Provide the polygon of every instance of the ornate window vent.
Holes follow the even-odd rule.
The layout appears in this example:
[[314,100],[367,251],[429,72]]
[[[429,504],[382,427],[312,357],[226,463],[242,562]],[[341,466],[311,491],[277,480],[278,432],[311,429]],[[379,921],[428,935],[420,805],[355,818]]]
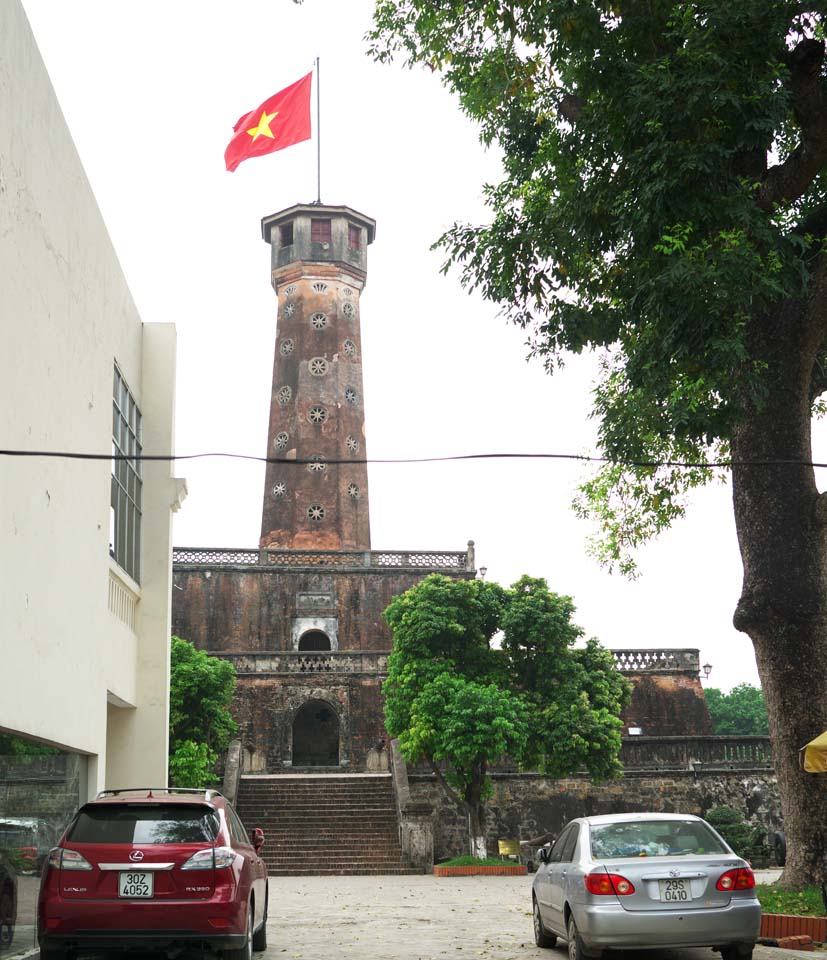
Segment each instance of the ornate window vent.
[[246,565],[257,565],[260,561],[259,550],[207,549],[174,549],[173,554],[173,562],[184,564],[208,564],[221,565],[225,564]]
[[323,505],[319,504],[311,504],[306,511],[307,518],[312,521],[320,521],[324,519],[325,515],[325,509]]
[[344,287],[342,291],[342,294],[346,297],[352,297],[353,295],[353,291],[352,289],[348,287]]
[[346,445],[349,453],[356,454],[359,450],[359,443],[353,436],[349,435],[346,439]]
[[317,293],[323,293],[327,292],[328,288],[327,284],[321,281],[317,281],[312,284],[312,290]]
[[354,305],[350,302],[346,302],[342,306],[342,312],[344,316],[348,319],[352,319],[355,314],[355,309]]
[[343,347],[343,351],[346,356],[351,357],[356,357],[356,347],[353,341],[348,339],[344,341]]
[[312,314],[310,319],[311,325],[317,330],[323,330],[327,325],[327,317],[324,313],[319,312]]
[[360,498],[360,494],[359,487],[354,483],[348,484],[348,493],[352,500],[357,500]]
[[294,347],[294,341],[288,337],[287,339],[283,340],[280,346],[280,353],[284,356],[288,356],[293,353]]
[[322,457],[319,455],[313,455],[311,461],[307,466],[308,471],[316,473],[324,472],[326,468],[326,463],[322,461]]
[[345,389],[345,400],[348,405],[355,406],[357,403],[357,396],[356,392],[353,388],[349,387]]
[[291,284],[284,288],[283,292],[285,296],[290,296],[295,294],[297,287],[295,284]]
[[329,371],[329,362],[323,357],[313,357],[308,363],[309,372],[314,376],[323,376]]
[[315,424],[323,424],[328,418],[328,412],[323,406],[312,406],[308,412],[308,421]]
[[283,499],[287,492],[287,486],[285,482],[281,481],[275,483],[272,489],[273,497],[276,499]]
[[332,671],[334,668],[333,657],[323,655],[308,655],[295,658],[295,668],[296,672],[305,673],[320,673]]
[[281,405],[286,405],[292,398],[292,388],[288,385],[280,387],[277,393],[277,402]]
[[289,435],[285,432],[281,432],[277,434],[274,440],[274,445],[275,449],[280,450],[285,450],[289,441]]
[[678,669],[683,666],[673,652],[656,650],[617,650],[613,652],[617,669],[623,672],[656,671],[666,671]]
[[294,315],[296,308],[296,304],[291,302],[284,305],[282,310],[282,314],[285,318],[289,319]]
[[371,556],[371,563],[376,566],[401,567],[456,568],[464,569],[466,562],[466,554],[449,552],[428,553],[384,552],[372,551]]

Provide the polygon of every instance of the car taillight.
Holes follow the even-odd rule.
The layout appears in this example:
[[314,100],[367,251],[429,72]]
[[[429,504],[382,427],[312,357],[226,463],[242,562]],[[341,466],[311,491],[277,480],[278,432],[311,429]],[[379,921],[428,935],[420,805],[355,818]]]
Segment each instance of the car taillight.
[[216,868],[225,868],[232,865],[237,854],[231,847],[217,847],[202,850],[193,855],[181,866],[181,870],[202,870]]
[[607,873],[589,873],[584,878],[586,887],[589,893],[597,895],[611,895],[616,894],[620,896],[630,895],[634,893],[635,889],[632,883],[624,877],[617,875],[611,875]]
[[88,871],[93,869],[92,865],[79,853],[72,850],[57,847],[50,850],[48,857],[47,864],[49,868],[56,869],[83,871]]
[[721,875],[716,884],[716,889],[724,891],[751,889],[755,888],[755,876],[753,872],[750,868],[745,867],[730,870]]

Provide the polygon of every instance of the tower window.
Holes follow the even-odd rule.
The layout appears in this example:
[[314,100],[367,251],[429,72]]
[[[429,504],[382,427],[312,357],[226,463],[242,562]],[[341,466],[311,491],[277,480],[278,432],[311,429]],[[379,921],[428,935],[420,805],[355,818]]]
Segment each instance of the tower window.
[[123,458],[112,461],[110,522],[110,552],[115,561],[136,581],[140,581],[142,473],[140,457],[142,449],[142,415],[117,365],[114,369],[113,398],[113,453]]
[[311,243],[330,243],[331,239],[331,220],[327,219],[311,219]]
[[293,222],[280,225],[280,243],[281,247],[291,246],[293,243]]
[[352,250],[361,250],[361,228],[353,224],[349,224],[348,229],[348,247]]
[[311,504],[306,511],[307,518],[312,521],[320,521],[324,519],[325,515],[325,509],[323,505],[317,504]]

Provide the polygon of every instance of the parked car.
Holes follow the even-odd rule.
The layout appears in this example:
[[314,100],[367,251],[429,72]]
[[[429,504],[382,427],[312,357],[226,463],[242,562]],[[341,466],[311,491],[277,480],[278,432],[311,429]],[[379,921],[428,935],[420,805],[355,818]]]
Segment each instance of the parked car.
[[154,788],[107,790],[80,808],[46,861],[40,884],[37,925],[42,960],[63,960],[75,951],[111,948],[174,951],[189,947],[220,952],[228,960],[250,960],[251,952],[266,949],[267,873],[260,852],[265,839],[262,830],[254,829],[252,842],[231,804],[217,791]]
[[570,960],[601,956],[602,950],[640,950],[707,946],[720,951],[723,960],[750,960],[760,930],[761,908],[756,896],[754,872],[705,821],[695,816],[678,814],[633,813],[579,818],[569,822],[554,843],[539,850],[540,864],[532,885],[535,942],[541,947],[554,947],[558,937],[567,941]]
[[16,852],[19,858],[19,870],[24,873],[40,873],[54,839],[54,834],[45,820],[37,818],[7,817],[0,817],[0,848]]
[[10,856],[4,850],[0,848],[0,949],[6,949],[12,944],[17,916],[17,872]]

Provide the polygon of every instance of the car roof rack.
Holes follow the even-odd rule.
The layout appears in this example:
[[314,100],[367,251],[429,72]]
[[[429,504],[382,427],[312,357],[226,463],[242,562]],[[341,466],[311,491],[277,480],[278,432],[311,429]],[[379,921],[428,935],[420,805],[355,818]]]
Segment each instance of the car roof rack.
[[112,796],[116,796],[128,793],[152,794],[183,794],[203,796],[203,799],[208,801],[218,797],[223,797],[222,793],[216,789],[208,788],[156,787],[136,787],[112,789],[106,789],[98,792],[95,799],[101,799]]

